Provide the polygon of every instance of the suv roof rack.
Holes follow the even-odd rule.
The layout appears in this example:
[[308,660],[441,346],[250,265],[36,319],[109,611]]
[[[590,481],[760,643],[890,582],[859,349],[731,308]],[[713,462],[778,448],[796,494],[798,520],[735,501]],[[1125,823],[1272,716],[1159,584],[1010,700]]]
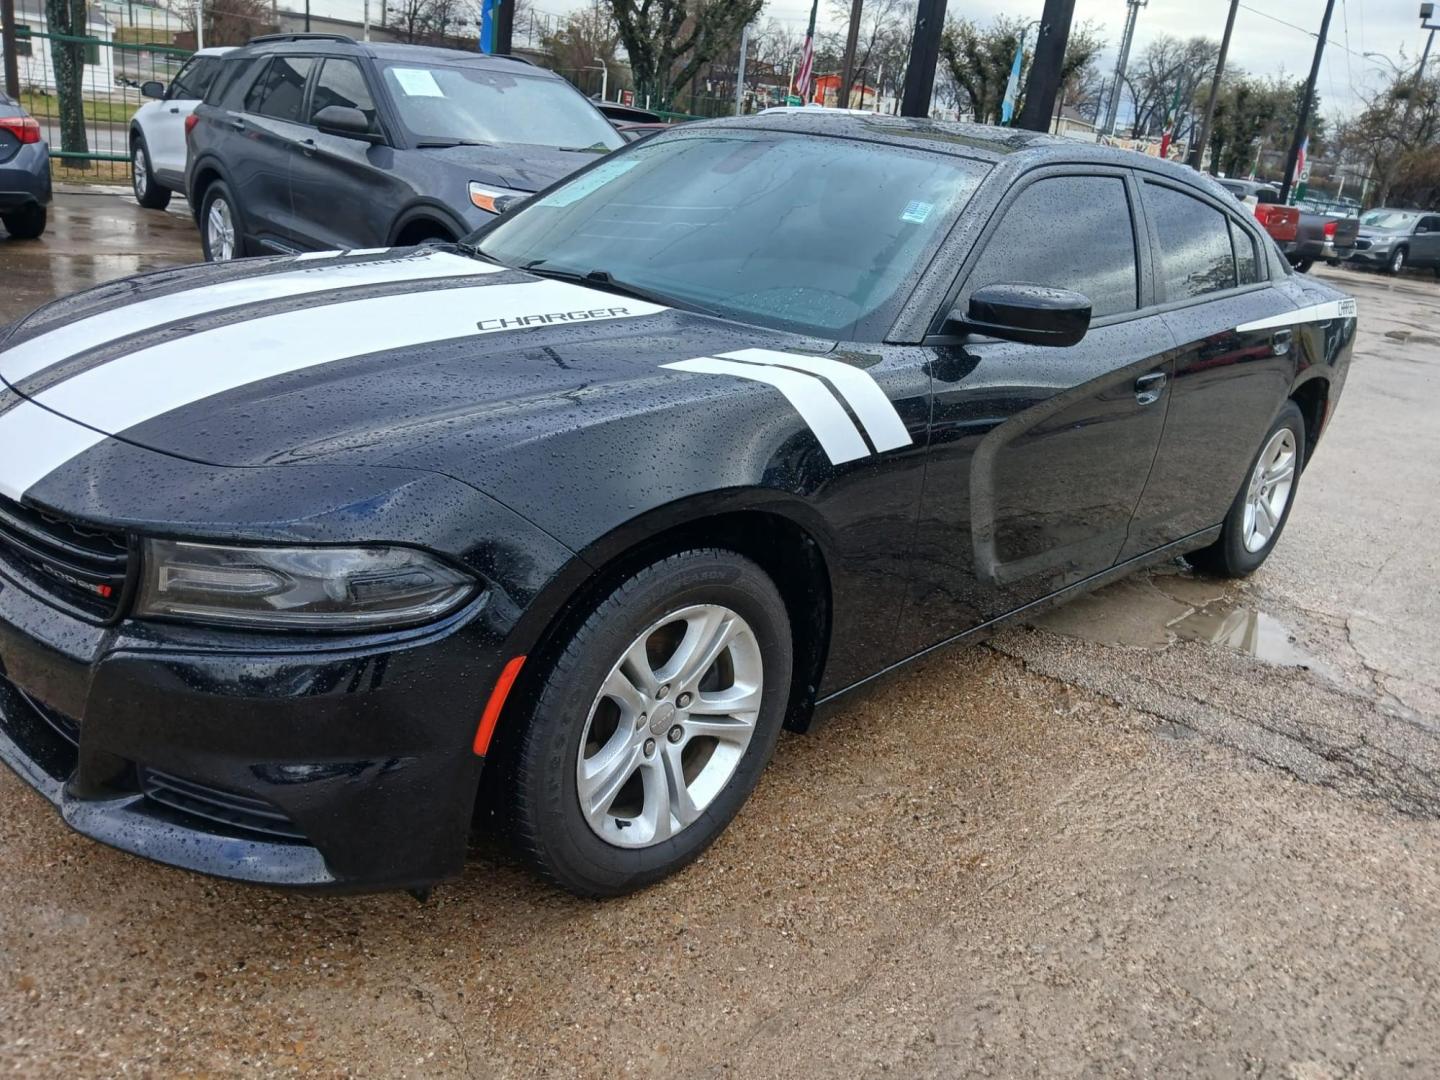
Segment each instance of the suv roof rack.
[[305,33],[278,33],[262,35],[253,37],[246,42],[246,46],[262,43],[304,40],[328,40],[352,44],[356,44],[355,40],[347,35],[330,33]]

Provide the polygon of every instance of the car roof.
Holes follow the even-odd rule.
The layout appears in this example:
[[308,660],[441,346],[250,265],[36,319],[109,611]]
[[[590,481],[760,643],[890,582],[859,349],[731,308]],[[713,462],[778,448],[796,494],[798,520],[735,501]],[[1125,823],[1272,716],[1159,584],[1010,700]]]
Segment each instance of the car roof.
[[288,53],[351,55],[359,53],[378,60],[454,65],[514,73],[519,69],[532,76],[560,80],[560,75],[533,65],[522,57],[500,54],[487,54],[466,50],[388,42],[363,42],[338,34],[297,34],[266,35],[254,38],[241,47],[244,55]]
[[236,46],[215,46],[197,50],[193,55],[204,57],[224,55],[235,50]]
[[781,107],[750,116],[691,122],[676,129],[688,132],[709,128],[775,131],[859,139],[940,152],[998,164],[1009,159],[1022,159],[1025,165],[1052,163],[1083,163],[1145,169],[1229,198],[1233,197],[1208,176],[1179,163],[1132,151],[1021,129],[971,123],[893,116],[879,113],[811,107]]

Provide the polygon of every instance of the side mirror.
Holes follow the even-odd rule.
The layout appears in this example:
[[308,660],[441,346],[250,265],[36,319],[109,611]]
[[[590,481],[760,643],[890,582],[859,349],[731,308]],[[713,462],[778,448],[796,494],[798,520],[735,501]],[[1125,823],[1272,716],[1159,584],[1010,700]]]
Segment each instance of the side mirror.
[[370,122],[363,112],[353,107],[331,105],[323,108],[314,114],[312,121],[321,133],[376,143],[382,141],[381,136],[372,130]]
[[166,88],[164,83],[156,80],[150,80],[142,83],[140,89],[141,97],[160,100],[164,98]]
[[962,323],[967,330],[1010,341],[1046,346],[1067,347],[1081,342],[1088,332],[1092,313],[1090,298],[1073,291],[1029,284],[997,284],[983,287],[972,294],[963,315],[957,310],[951,314],[952,321]]

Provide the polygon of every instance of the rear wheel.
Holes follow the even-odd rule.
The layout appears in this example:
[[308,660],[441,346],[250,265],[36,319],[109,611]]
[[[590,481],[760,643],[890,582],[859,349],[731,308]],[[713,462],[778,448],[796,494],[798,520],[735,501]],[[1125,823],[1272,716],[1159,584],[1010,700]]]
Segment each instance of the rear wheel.
[[1198,568],[1223,577],[1245,577],[1257,570],[1272,551],[1288,520],[1304,463],[1305,432],[1303,415],[1295,401],[1288,401],[1267,433],[1249,471],[1247,481],[1235,498],[1225,520],[1220,537],[1211,546],[1188,555],[1188,560]]
[[12,238],[26,240],[39,238],[44,232],[47,224],[48,216],[46,206],[33,204],[0,216],[0,220]]
[[791,673],[791,636],[786,607],[770,578],[751,561],[729,550],[701,549],[673,555],[643,568],[605,597],[579,626],[543,678],[513,761],[511,832],[519,850],[546,879],[576,894],[595,897],[618,895],[655,882],[691,862],[720,834],[752,791],[776,744],[788,698]]
[[207,261],[221,262],[245,256],[245,249],[242,219],[234,200],[226,184],[222,181],[216,180],[205,190],[200,217],[202,248]]
[[132,147],[132,189],[139,205],[150,209],[163,210],[169,205],[172,192],[158,183],[154,176],[148,151],[143,135],[136,134]]
[[1315,260],[1311,259],[1303,259],[1295,264],[1295,268],[1298,273],[1307,274],[1313,268]]

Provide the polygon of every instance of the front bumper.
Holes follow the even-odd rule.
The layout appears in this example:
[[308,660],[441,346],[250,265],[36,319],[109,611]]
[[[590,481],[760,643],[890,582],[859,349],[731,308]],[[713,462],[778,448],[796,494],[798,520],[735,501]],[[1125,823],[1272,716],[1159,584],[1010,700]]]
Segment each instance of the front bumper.
[[482,705],[499,666],[497,643],[484,627],[484,596],[438,625],[361,639],[290,639],[139,625],[94,626],[68,616],[8,580],[0,579],[0,758],[56,807],[70,827],[108,845],[174,866],[256,884],[347,891],[424,887],[461,870],[483,762],[469,748]]

